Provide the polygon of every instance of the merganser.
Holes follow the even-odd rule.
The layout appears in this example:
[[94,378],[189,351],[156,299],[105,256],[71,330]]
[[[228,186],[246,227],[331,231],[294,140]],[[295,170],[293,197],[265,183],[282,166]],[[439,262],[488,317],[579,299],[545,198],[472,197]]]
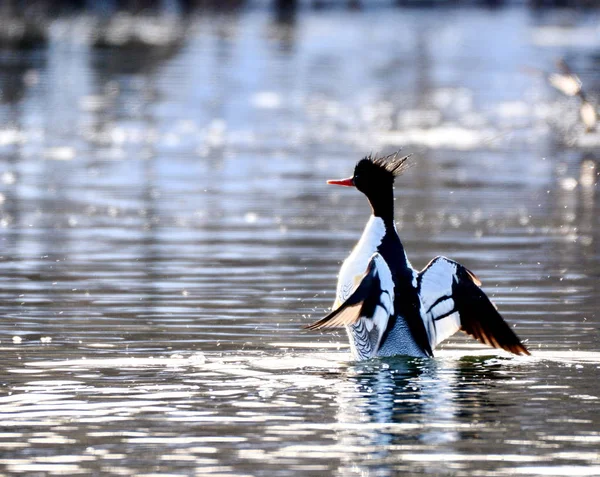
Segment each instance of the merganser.
[[372,209],[372,214],[359,241],[341,268],[338,280],[336,298],[331,314],[305,327],[312,330],[345,326],[349,339],[353,358],[358,360],[399,355],[418,357],[433,357],[433,350],[439,343],[460,330],[470,334],[481,342],[520,355],[530,354],[480,287],[481,283],[473,273],[459,263],[442,256],[435,257],[420,273],[413,269],[406,255],[395,226],[393,188],[394,179],[406,170],[408,156],[401,157],[396,153],[385,157],[366,156],[356,164],[353,176],[347,179],[326,181],[330,184],[355,187],[367,197]]
[[595,107],[588,99],[587,94],[584,92],[580,78],[573,72],[564,59],[560,58],[557,62],[557,67],[561,72],[548,75],[547,77],[550,84],[567,96],[578,96],[580,100],[580,117],[585,127],[586,132],[591,132],[595,130],[598,122],[598,115]]

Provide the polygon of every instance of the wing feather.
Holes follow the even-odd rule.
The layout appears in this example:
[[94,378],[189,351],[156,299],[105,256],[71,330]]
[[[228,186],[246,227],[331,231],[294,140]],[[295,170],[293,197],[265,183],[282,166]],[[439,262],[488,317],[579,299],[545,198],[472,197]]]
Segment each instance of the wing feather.
[[362,306],[362,303],[358,303],[354,305],[343,306],[344,304],[325,317],[309,325],[305,326],[306,329],[313,330],[338,327],[351,325],[356,323],[360,317],[360,310]]
[[312,330],[346,326],[350,337],[353,353],[360,359],[366,359],[375,355],[378,349],[389,319],[394,312],[394,283],[389,268],[379,253],[374,253],[370,259],[366,270],[359,282],[348,298],[336,309],[323,318],[305,327]]
[[371,292],[371,288],[376,274],[375,261],[372,257],[365,272],[355,288],[341,305],[323,318],[309,325],[304,327],[311,330],[351,325],[358,321],[363,304]]
[[422,316],[433,348],[460,329],[485,344],[517,354],[529,354],[529,352],[499,313],[494,305],[480,288],[481,282],[472,272],[458,263],[443,257],[436,257],[420,272],[418,280],[422,309]]

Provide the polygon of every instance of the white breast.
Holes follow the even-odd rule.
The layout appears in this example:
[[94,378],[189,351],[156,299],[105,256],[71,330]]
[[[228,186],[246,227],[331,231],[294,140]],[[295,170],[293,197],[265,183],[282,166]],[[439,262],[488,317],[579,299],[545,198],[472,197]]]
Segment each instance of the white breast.
[[349,297],[352,291],[357,285],[365,272],[372,255],[376,252],[384,237],[386,230],[383,220],[379,217],[371,216],[367,224],[359,241],[347,259],[343,262],[338,279],[336,298],[334,305],[334,310]]

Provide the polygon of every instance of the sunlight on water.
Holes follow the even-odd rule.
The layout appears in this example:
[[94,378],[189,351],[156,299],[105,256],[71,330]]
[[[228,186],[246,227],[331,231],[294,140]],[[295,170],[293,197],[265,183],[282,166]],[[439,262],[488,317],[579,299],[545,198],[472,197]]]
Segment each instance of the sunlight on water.
[[[532,357],[514,358],[482,348],[473,351],[443,350],[435,360],[400,358],[353,363],[344,352],[285,353],[274,356],[261,353],[227,354],[179,354],[168,357],[83,359],[26,362],[29,368],[37,371],[0,400],[3,412],[4,439],[7,449],[22,449],[43,444],[76,444],[80,427],[85,425],[87,440],[116,439],[122,449],[133,450],[155,445],[171,449],[160,459],[204,467],[219,464],[222,448],[231,449],[243,460],[269,466],[287,462],[295,469],[325,470],[327,460],[342,458],[340,472],[367,472],[380,466],[401,469],[411,465],[426,466],[432,471],[448,465],[458,468],[492,462],[503,474],[532,472],[539,467],[520,467],[520,463],[577,462],[569,466],[576,475],[598,461],[598,434],[593,429],[595,416],[574,420],[562,420],[553,412],[544,417],[557,429],[575,422],[591,430],[574,436],[525,430],[540,419],[526,410],[544,395],[549,405],[559,398],[563,416],[569,414],[569,405],[599,397],[575,394],[580,384],[548,385],[549,375],[600,367],[600,353],[565,353],[538,352]],[[3,464],[14,472],[39,471],[54,473],[83,471],[85,464],[93,462],[105,465],[123,455],[91,446],[80,455],[62,455],[54,459],[2,459]],[[504,441],[502,453],[473,454],[466,446],[452,453],[440,451],[440,446],[460,443],[471,434]],[[516,416],[496,429],[494,414],[507,405]],[[526,388],[535,395],[526,403],[511,402],[516,390]],[[150,427],[145,431],[130,431],[127,424],[142,420]],[[255,441],[257,427],[263,441],[280,444],[270,448]],[[571,445],[590,447],[588,452],[568,452]],[[539,368],[551,368],[551,373],[539,378]],[[507,431],[516,425],[521,429],[518,435]],[[305,440],[295,443],[289,441],[303,435]],[[109,372],[101,382],[97,373]],[[67,373],[72,380],[59,379]],[[210,405],[194,406],[206,400]]]

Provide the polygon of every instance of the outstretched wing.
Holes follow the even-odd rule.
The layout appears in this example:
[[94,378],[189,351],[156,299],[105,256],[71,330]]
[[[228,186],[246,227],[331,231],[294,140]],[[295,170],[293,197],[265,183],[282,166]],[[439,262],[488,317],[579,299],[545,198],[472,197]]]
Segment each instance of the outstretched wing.
[[479,287],[481,283],[473,273],[458,263],[443,257],[436,257],[419,273],[418,280],[419,292],[421,299],[423,317],[432,348],[460,329],[485,344],[517,354],[530,354],[523,344],[498,312],[487,296]]
[[390,316],[394,311],[394,283],[389,269],[385,261],[379,253],[374,253],[370,259],[366,270],[357,286],[346,300],[337,308],[323,318],[305,327],[312,330],[344,326],[348,326],[353,352],[359,359],[365,359],[374,355],[378,348]]

